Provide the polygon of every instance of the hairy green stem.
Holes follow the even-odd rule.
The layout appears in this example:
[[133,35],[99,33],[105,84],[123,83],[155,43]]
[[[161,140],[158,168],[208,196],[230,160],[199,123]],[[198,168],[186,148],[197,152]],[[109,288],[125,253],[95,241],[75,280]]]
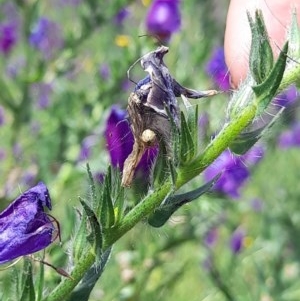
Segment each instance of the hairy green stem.
[[204,151],[203,153],[198,156],[190,163],[186,165],[179,170],[177,181],[177,186],[180,187],[198,175],[218,157],[230,144],[249,123],[254,119],[256,111],[256,106],[253,102],[251,105],[247,107],[235,118],[225,125],[218,135],[214,138]]
[[65,300],[66,298],[73,290],[83,277],[84,275],[89,269],[95,261],[95,254],[91,251],[85,256],[84,256],[82,260],[78,261],[71,274],[71,278],[63,278],[63,279],[60,283],[44,300],[45,301],[58,301]]
[[[191,162],[179,169],[175,189],[178,189],[185,184],[198,175],[220,155],[249,123],[255,118],[257,107],[254,99],[248,106],[242,109],[240,113],[224,126],[220,132],[211,142],[204,151]],[[127,232],[133,228],[136,224],[156,209],[172,190],[172,182],[166,181],[162,186],[150,193],[125,216],[120,225],[113,229],[105,239],[103,249],[105,250],[112,245]],[[71,274],[72,279],[64,279],[56,288],[44,301],[55,301],[64,300],[68,294],[72,291],[95,261],[95,256],[91,251],[81,261],[77,263]],[[296,79],[295,73],[300,73],[293,70],[293,72],[287,72],[279,90],[283,89]]]
[[110,246],[131,229],[140,221],[147,216],[157,208],[170,192],[172,189],[172,185],[170,181],[166,181],[162,186],[152,192],[151,192],[126,215],[122,221],[119,227],[116,228],[115,231],[111,231],[110,235],[106,239],[104,243],[104,247],[105,249]]

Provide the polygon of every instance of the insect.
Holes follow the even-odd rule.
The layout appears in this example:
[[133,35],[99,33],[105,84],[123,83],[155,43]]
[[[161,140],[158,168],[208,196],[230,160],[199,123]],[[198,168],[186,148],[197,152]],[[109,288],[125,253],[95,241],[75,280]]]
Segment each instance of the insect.
[[163,60],[164,56],[170,49],[165,46],[160,46],[155,50],[141,57],[134,65],[129,68],[128,72],[139,60],[144,71],[150,74],[137,83],[133,93],[129,96],[127,109],[134,139],[134,143],[132,152],[125,161],[122,178],[122,186],[129,188],[132,182],[135,170],[143,155],[146,149],[160,142],[165,149],[167,154],[171,156],[172,150],[171,143],[172,122],[179,131],[180,125],[180,113],[176,97],[184,96],[195,99],[214,95],[218,93],[216,90],[198,91],[181,86],[171,75]]

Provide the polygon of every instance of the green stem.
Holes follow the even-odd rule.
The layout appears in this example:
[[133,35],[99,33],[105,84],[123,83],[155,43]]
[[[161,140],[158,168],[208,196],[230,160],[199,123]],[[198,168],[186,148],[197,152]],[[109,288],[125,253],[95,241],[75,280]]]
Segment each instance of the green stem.
[[77,263],[72,272],[71,275],[72,278],[63,278],[63,279],[60,283],[44,300],[45,301],[56,301],[65,300],[66,298],[72,291],[95,261],[95,254],[91,251],[81,260]]
[[111,231],[104,244],[104,250],[110,246],[131,229],[141,220],[146,217],[158,207],[168,194],[172,188],[172,185],[170,181],[166,181],[163,185],[148,195],[139,203],[125,216],[120,225],[113,231]]
[[177,181],[177,187],[180,187],[198,175],[218,157],[230,144],[249,123],[254,119],[256,111],[256,106],[253,101],[252,104],[244,109],[240,114],[226,125],[223,128],[217,136],[211,142],[204,151],[203,153],[198,156],[190,163],[182,167],[179,171]]
[[[240,114],[225,125],[218,135],[212,140],[203,153],[198,156],[190,163],[184,166],[179,169],[176,184],[176,190],[198,175],[218,157],[250,122],[255,118],[257,107],[254,99],[248,106],[241,110]],[[172,182],[166,181],[161,187],[150,193],[127,214],[122,221],[122,223],[110,231],[105,240],[103,250],[105,250],[112,245],[121,237],[132,228],[140,221],[147,216],[157,208],[170,192],[172,189]],[[72,279],[64,279],[56,288],[44,301],[57,301],[65,299],[68,294],[72,291],[82,278],[86,272],[92,265],[95,259],[95,255],[91,252],[79,262],[78,262],[71,274]],[[296,77],[295,72],[285,73],[289,82]],[[283,83],[280,88],[285,87]]]

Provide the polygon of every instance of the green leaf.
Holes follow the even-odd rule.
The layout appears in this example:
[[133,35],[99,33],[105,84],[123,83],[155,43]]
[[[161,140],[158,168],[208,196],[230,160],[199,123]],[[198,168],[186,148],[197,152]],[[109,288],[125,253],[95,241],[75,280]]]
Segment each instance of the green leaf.
[[44,288],[45,272],[44,274],[45,267],[43,263],[40,263],[39,266],[37,280],[35,282],[36,291],[37,295],[36,297],[36,301],[38,301],[42,300]]
[[112,248],[108,248],[101,256],[99,261],[98,261],[94,264],[92,266],[85,274],[83,278],[80,283],[70,295],[67,300],[70,301],[80,300],[81,301],[88,301],[89,299],[90,294],[98,280],[101,276],[110,257],[111,249]]
[[90,167],[91,166],[87,163],[86,165],[88,176],[90,187],[92,203],[92,207],[95,211],[98,205],[98,201],[97,197],[95,184],[94,180]]
[[121,173],[117,170],[113,170],[112,172],[112,176],[114,180],[113,185],[113,189],[112,194],[114,202],[114,210],[115,220],[114,225],[117,225],[121,220],[123,216],[124,212],[124,202],[125,198],[124,191],[124,187],[121,186]]
[[151,226],[156,227],[160,227],[164,225],[175,211],[185,204],[192,201],[196,199],[202,195],[208,192],[217,181],[221,174],[219,174],[210,181],[204,185],[192,191],[182,194],[170,196],[164,201],[160,207],[156,209],[154,213],[148,218],[148,222]]
[[114,225],[115,221],[115,217],[114,212],[113,203],[111,195],[112,187],[112,172],[111,167],[109,167],[106,175],[104,181],[104,185],[103,190],[100,207],[100,222],[102,226],[106,229],[109,228]]
[[35,293],[33,281],[32,266],[32,262],[28,258],[24,258],[24,266],[22,284],[22,294],[20,300],[21,301],[32,301],[36,300],[35,297]]
[[249,61],[249,65],[251,73],[254,78],[258,84],[262,83],[269,74],[272,69],[274,60],[273,55],[272,49],[270,44],[268,34],[264,22],[262,12],[259,10],[255,10],[255,22],[253,22],[249,12],[247,13],[252,35],[252,39],[250,51]]
[[95,250],[96,258],[98,259],[102,253],[103,237],[102,228],[94,212],[89,206],[88,204],[81,199],[80,198],[80,202],[86,214],[88,220],[91,227],[92,244],[96,245],[95,246]]
[[87,222],[88,220],[85,211],[84,211],[81,217],[81,221],[79,227],[76,232],[74,240],[72,245],[73,257],[75,262],[77,262],[81,259],[83,254],[85,254],[85,249],[90,246],[87,246],[87,239],[88,235],[87,226]]
[[280,84],[285,70],[288,48],[288,42],[286,42],[271,72],[264,82],[256,86],[252,87],[257,99],[257,110],[256,114],[257,116],[263,113],[272,100],[275,95],[278,88]]
[[181,152],[180,163],[183,164],[192,160],[195,155],[196,150],[195,148],[195,144],[197,140],[193,139],[192,132],[189,127],[188,123],[182,111],[181,114],[181,145],[180,143],[181,149],[180,147]]
[[300,58],[300,31],[298,23],[297,15],[297,11],[295,10],[293,13],[292,19],[292,23],[290,28],[288,36],[289,46],[289,55],[293,58]]
[[260,127],[253,130],[252,130],[248,128],[239,135],[229,146],[230,150],[236,154],[241,155],[246,153],[263,135],[273,126],[276,121],[281,115],[285,108],[283,108],[267,123]]

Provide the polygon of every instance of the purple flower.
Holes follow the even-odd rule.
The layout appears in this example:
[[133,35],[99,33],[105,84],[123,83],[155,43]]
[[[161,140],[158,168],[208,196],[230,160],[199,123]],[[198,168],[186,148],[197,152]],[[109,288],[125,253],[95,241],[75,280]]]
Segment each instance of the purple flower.
[[299,94],[298,90],[297,90],[296,86],[292,85],[291,85],[282,93],[275,97],[276,98],[272,101],[275,105],[279,105],[281,107],[285,107],[289,106],[293,104],[297,101]]
[[119,167],[122,171],[124,162],[132,150],[133,144],[133,137],[132,133],[130,129],[128,120],[126,119],[127,113],[126,111],[121,109],[117,106],[113,106],[107,121],[106,126],[105,134],[107,146],[111,160],[111,164],[115,167]]
[[263,201],[261,199],[255,198],[256,199],[252,199],[250,202],[250,205],[253,210],[253,211],[257,212],[257,213],[262,211],[264,206]]
[[128,17],[129,17],[130,13],[128,9],[129,8],[123,8],[115,15],[114,19],[114,23],[119,26],[121,26]]
[[[108,150],[110,155],[111,163],[114,167],[118,167],[123,171],[124,162],[132,151],[134,140],[129,124],[128,120],[126,119],[127,113],[126,111],[121,109],[117,106],[113,106],[112,108],[106,124],[105,135]],[[144,175],[148,173],[157,154],[157,148],[153,147],[146,151],[137,167],[137,173],[141,172]]]
[[251,149],[243,156],[237,156],[233,154],[228,150],[226,150],[218,157],[214,163],[207,168],[204,172],[204,179],[209,180],[221,172],[223,173],[213,188],[217,192],[224,194],[234,199],[239,198],[240,194],[240,190],[243,185],[248,179],[250,177],[250,173],[247,166],[250,166],[256,164],[262,158],[263,154],[263,148],[255,146]]
[[216,243],[218,239],[218,230],[217,228],[213,228],[209,230],[206,234],[204,238],[204,242],[207,247],[212,248]]
[[10,53],[12,49],[16,44],[17,43],[20,20],[19,15],[18,15],[16,6],[12,3],[8,2],[1,5],[0,9],[1,15],[3,15],[4,19],[0,24],[0,50],[2,53],[6,55]]
[[41,250],[45,248],[53,242],[53,233],[55,230],[53,223],[49,217],[44,211],[45,206],[51,209],[51,199],[47,188],[44,183],[40,182],[35,186],[25,192],[10,204],[5,210],[0,213],[0,264],[13,260],[21,256],[28,255]]
[[4,109],[0,104],[0,126],[4,125],[5,123],[5,113]]
[[36,24],[33,29],[29,38],[29,41],[31,45],[39,50],[43,53],[45,59],[51,59],[57,50],[60,49],[63,45],[62,31],[56,23],[50,20],[45,17],[41,17]]
[[226,91],[230,89],[230,79],[228,70],[226,64],[225,65],[224,49],[223,47],[219,47],[215,49],[206,66],[206,71],[208,75],[212,78],[216,86],[220,89],[224,91]]
[[300,147],[300,122],[297,122],[289,129],[285,131],[279,136],[278,140],[278,144],[280,148],[284,148],[284,149],[292,147]]
[[16,29],[14,25],[15,24],[0,24],[0,50],[3,54],[7,55],[12,49],[16,43],[17,39]]
[[154,0],[148,12],[146,19],[146,27],[148,32],[153,35],[158,37],[162,42],[168,42],[172,34],[180,29],[181,21],[179,6],[179,0]]
[[232,234],[230,240],[230,248],[234,254],[235,254],[239,253],[242,249],[243,247],[243,243],[245,236],[245,232],[243,229],[237,228]]
[[82,161],[86,160],[90,157],[91,153],[91,150],[93,146],[97,143],[97,137],[96,135],[92,135],[83,139],[81,146],[80,153],[78,157],[78,161]]
[[108,65],[104,63],[102,64],[101,65],[99,69],[99,73],[102,79],[104,80],[108,80],[111,74],[110,68],[109,65]]
[[37,83],[32,84],[31,89],[31,91],[33,99],[35,99],[37,106],[40,109],[46,109],[50,104],[50,97],[52,93],[52,86],[50,83],[46,83],[41,82]]

